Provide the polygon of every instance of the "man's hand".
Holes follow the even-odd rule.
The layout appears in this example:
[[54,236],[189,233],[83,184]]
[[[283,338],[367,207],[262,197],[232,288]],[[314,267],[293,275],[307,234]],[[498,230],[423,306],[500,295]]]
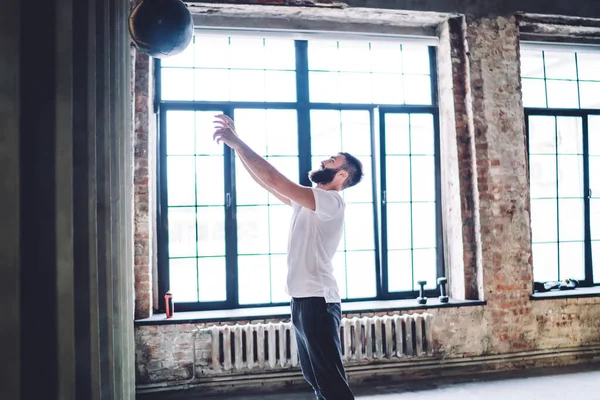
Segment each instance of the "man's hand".
[[223,142],[230,147],[234,147],[240,140],[236,133],[233,120],[227,116],[223,114],[215,116],[219,120],[214,121],[216,125],[215,132],[213,136],[213,140],[216,140],[217,143]]

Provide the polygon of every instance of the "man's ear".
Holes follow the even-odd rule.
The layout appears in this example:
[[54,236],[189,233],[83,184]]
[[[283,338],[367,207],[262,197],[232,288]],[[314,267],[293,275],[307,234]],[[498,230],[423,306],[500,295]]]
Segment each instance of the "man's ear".
[[348,178],[348,172],[345,170],[340,170],[338,173],[339,176],[345,179]]

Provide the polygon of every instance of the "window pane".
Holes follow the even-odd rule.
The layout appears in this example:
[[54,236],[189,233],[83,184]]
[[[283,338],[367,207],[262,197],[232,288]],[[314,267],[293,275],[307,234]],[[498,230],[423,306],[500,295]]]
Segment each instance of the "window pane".
[[344,103],[371,103],[372,99],[371,92],[372,85],[371,84],[371,75],[368,73],[353,73],[343,72],[339,74],[340,101]]
[[272,297],[270,302],[276,303],[280,303],[284,302],[289,303],[290,297],[285,291],[287,276],[287,257],[284,255],[274,255],[270,257],[271,289]]
[[408,45],[404,44],[402,47],[403,69],[403,74],[415,74],[419,75],[426,74],[430,74],[430,64],[428,47],[420,45]]
[[195,209],[190,206],[185,208],[169,208],[168,213],[168,227],[169,257],[196,257],[195,243],[196,239],[196,218]]
[[192,206],[196,204],[194,189],[195,183],[195,170],[194,157],[180,156],[167,156],[168,190],[168,202],[169,206],[177,206],[179,205]]
[[265,54],[265,68],[273,70],[295,70],[296,66],[295,53],[295,40],[289,39],[265,38],[264,42],[265,44],[264,50]]
[[584,246],[583,242],[572,242],[570,243],[560,243],[559,247],[560,253],[560,279],[567,279],[569,278],[577,280],[585,280],[584,250]]
[[404,95],[403,78],[401,74],[389,74],[375,73],[371,75],[372,89],[372,102],[378,104],[390,104],[397,105],[404,104]]
[[346,236],[345,245],[345,250],[369,250],[374,249],[374,242],[373,209],[372,204],[353,204],[351,203],[346,205],[345,226],[345,232]]
[[161,71],[161,100],[177,100],[181,101],[192,100],[194,99],[194,70],[185,68],[163,68]]
[[589,159],[590,189],[591,193],[591,197],[596,199],[600,198],[600,156],[590,156]]
[[521,50],[521,74],[523,77],[536,78],[544,78],[544,68],[542,55],[542,51],[538,50]]
[[414,156],[411,158],[412,162],[412,201],[435,201],[435,171],[434,156]]
[[558,156],[558,178],[559,197],[583,197],[583,172],[582,157],[578,156]]
[[593,53],[577,53],[578,78],[581,80],[591,80],[600,81],[600,53],[597,52]]
[[239,300],[240,304],[258,304],[269,303],[271,300],[271,293],[270,264],[269,256],[265,255],[256,256],[238,256],[238,272]]
[[411,215],[410,204],[406,203],[387,203],[387,244],[389,250],[399,250],[410,249],[412,248],[411,229]]
[[[591,240],[600,240],[600,199],[590,199],[590,218]],[[600,258],[598,262],[600,265]]]
[[[600,109],[600,82],[579,82],[581,108],[596,109]],[[600,78],[600,71],[599,73],[599,80]]]
[[245,206],[237,208],[237,222],[238,254],[263,254],[269,252],[269,231],[268,206]]
[[238,157],[236,157],[236,200],[238,206],[253,205],[264,205],[268,204],[268,192],[257,183],[252,178]]
[[409,291],[413,291],[412,260],[412,252],[408,249],[403,251],[388,251],[388,289],[390,292]]
[[190,155],[194,154],[194,113],[186,111],[167,111],[166,126],[167,131],[166,138],[166,151],[167,155]]
[[371,43],[371,59],[372,71],[376,73],[391,73],[400,74],[402,71],[402,58],[401,45],[396,43],[380,42]]
[[556,182],[556,155],[531,155],[529,160],[530,166],[530,182],[531,198],[551,198],[556,197],[557,193]]
[[434,135],[433,114],[410,114],[410,132],[411,150],[412,154],[427,155],[431,155],[435,154],[434,147]]
[[588,133],[589,155],[600,155],[600,116],[588,116]]
[[240,69],[263,69],[265,66],[264,59],[265,61],[263,38],[247,37],[230,37],[230,67]]
[[340,41],[338,47],[339,71],[352,71],[367,72],[371,70],[371,60],[370,47],[368,42],[354,41]]
[[341,150],[349,153],[357,157],[371,155],[371,134],[370,115],[368,111],[364,110],[358,111],[341,111],[341,119],[342,143]]
[[529,150],[530,154],[556,154],[556,117],[536,116],[531,116],[529,119],[529,130],[528,134],[529,140]]
[[218,145],[213,139],[214,130],[215,126],[214,121],[216,120],[215,115],[223,113],[220,111],[216,110],[214,111],[203,111],[195,112],[196,148],[196,154],[201,155],[217,155],[222,157],[223,153],[223,144]]
[[226,278],[225,257],[212,257],[210,258],[202,258],[198,259],[198,269],[199,301],[203,302],[216,301],[226,301]]
[[525,107],[546,108],[546,89],[545,82],[540,79],[531,79],[523,78],[522,83],[523,103]]
[[435,289],[437,285],[437,270],[436,249],[424,249],[422,250],[414,250],[413,254],[414,276],[414,287],[417,288],[419,287],[417,282],[420,280],[424,280],[427,282],[424,287],[426,289]]
[[267,155],[298,155],[298,141],[297,114],[295,110],[266,110],[266,117]]
[[269,227],[270,253],[280,253],[285,254],[288,249],[288,239],[292,212],[292,208],[286,205],[269,206]]
[[340,101],[339,92],[339,74],[336,72],[309,72],[309,96],[311,102],[321,103],[337,103]]
[[560,231],[559,235],[560,241],[575,241],[584,239],[584,220],[583,199],[559,199],[559,221]]
[[339,71],[339,63],[338,46],[337,41],[323,40],[312,40],[308,42],[308,66],[311,71],[317,70],[318,71]]
[[556,243],[550,243],[548,244],[532,244],[532,252],[533,268],[534,280],[538,282],[542,282],[554,280],[558,280],[558,249]]
[[557,117],[557,129],[558,151],[559,154],[582,154],[582,129],[581,118],[577,117]]
[[385,114],[385,140],[386,154],[410,154],[410,137],[409,118],[408,114]]
[[409,75],[404,75],[404,88],[405,104],[424,105],[429,105],[432,103],[431,96],[431,79],[429,76]]
[[311,112],[311,148],[313,156],[320,156],[329,157],[336,154],[342,149],[341,136],[341,122],[340,111],[319,111],[315,110]]
[[566,52],[558,51],[544,51],[545,64],[546,68],[546,78],[551,79],[569,79],[573,80],[577,79],[575,53],[571,51]]
[[347,270],[347,280],[348,298],[368,298],[376,296],[376,285],[375,262],[375,256],[373,251],[358,251],[356,252],[347,252],[346,256]]
[[230,55],[229,40],[228,36],[211,36],[199,35],[195,37],[195,66],[198,68],[228,68],[230,64],[229,59]]
[[230,70],[230,97],[232,101],[252,101],[256,102],[265,101],[265,71],[259,70]]
[[548,107],[553,108],[579,108],[578,86],[576,81],[559,81],[547,80],[546,83],[548,94]]
[[407,156],[386,156],[386,202],[406,201],[410,201],[411,197],[410,172],[410,158]]
[[294,72],[282,71],[266,71],[265,74],[266,92],[265,97],[265,101],[274,102],[296,102],[296,77]]
[[413,248],[435,248],[436,244],[436,220],[435,203],[412,203]]
[[183,259],[171,259],[169,262],[169,281],[170,285],[169,289],[172,293],[174,303],[190,302],[194,302],[198,301],[198,285],[196,265],[196,258],[187,258]]
[[267,155],[267,138],[266,134],[267,130],[267,117],[266,110],[262,109],[236,109],[234,112],[234,118],[236,130],[241,139],[257,153],[262,156]]
[[594,241],[596,242],[592,242],[592,251],[593,267],[594,283],[600,283],[600,241]]
[[197,69],[193,72],[195,73],[194,90],[194,100],[201,101],[228,101],[230,98],[230,70],[206,69]]
[[198,222],[197,226],[198,234],[198,256],[225,256],[224,207],[200,207],[197,209],[198,217]]
[[196,173],[197,195],[197,201],[199,205],[224,205],[224,168],[222,156],[198,156],[196,159]]
[[558,240],[557,233],[557,220],[558,216],[557,209],[557,202],[555,199],[541,200],[532,199],[531,202],[531,218],[532,240],[533,243],[544,242],[555,242]]

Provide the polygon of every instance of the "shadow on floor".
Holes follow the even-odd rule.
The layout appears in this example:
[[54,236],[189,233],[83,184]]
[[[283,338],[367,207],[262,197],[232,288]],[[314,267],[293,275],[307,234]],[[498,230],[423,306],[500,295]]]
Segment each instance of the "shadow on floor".
[[[377,383],[352,387],[358,400],[389,400],[393,399],[404,400],[420,399],[427,400],[452,400],[457,399],[466,400],[475,399],[492,400],[496,399],[509,400],[517,400],[556,399],[569,400],[573,399],[600,400],[600,364],[591,364],[566,367],[544,368],[531,368],[512,371],[446,378],[432,379],[393,384]],[[262,390],[239,390],[218,394],[207,394],[201,389],[195,389],[138,395],[136,400],[190,400],[194,399],[217,400],[315,400],[307,386],[307,390],[270,391]],[[585,391],[574,396],[573,387],[582,387]],[[553,383],[559,383],[564,390],[557,390]],[[547,392],[554,392],[550,397]],[[591,388],[598,388],[592,392]]]

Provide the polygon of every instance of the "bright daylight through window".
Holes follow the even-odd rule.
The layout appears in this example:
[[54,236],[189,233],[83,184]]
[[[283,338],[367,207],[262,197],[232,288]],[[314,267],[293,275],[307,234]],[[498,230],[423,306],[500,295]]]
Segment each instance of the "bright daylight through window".
[[435,66],[437,50],[425,43],[386,39],[378,42],[366,40],[295,40],[282,37],[231,36],[199,33],[185,53],[161,61],[157,74],[160,103],[159,170],[159,291],[171,290],[180,310],[218,309],[281,304],[290,301],[285,292],[286,252],[291,210],[254,182],[229,148],[212,142],[214,114],[225,113],[234,119],[239,135],[256,151],[292,180],[309,186],[308,171],[339,151],[346,151],[360,158],[366,170],[362,183],[342,193],[347,204],[345,232],[333,262],[342,298],[346,301],[372,299],[416,298],[417,280],[426,280],[429,292],[436,290],[436,278],[443,275],[439,189],[439,140]]
[[583,285],[600,284],[600,48],[592,46],[575,48],[567,45],[541,46],[523,44],[522,49],[522,75],[525,112],[527,117],[531,199],[532,241],[534,280],[540,282],[567,279],[576,279]]

